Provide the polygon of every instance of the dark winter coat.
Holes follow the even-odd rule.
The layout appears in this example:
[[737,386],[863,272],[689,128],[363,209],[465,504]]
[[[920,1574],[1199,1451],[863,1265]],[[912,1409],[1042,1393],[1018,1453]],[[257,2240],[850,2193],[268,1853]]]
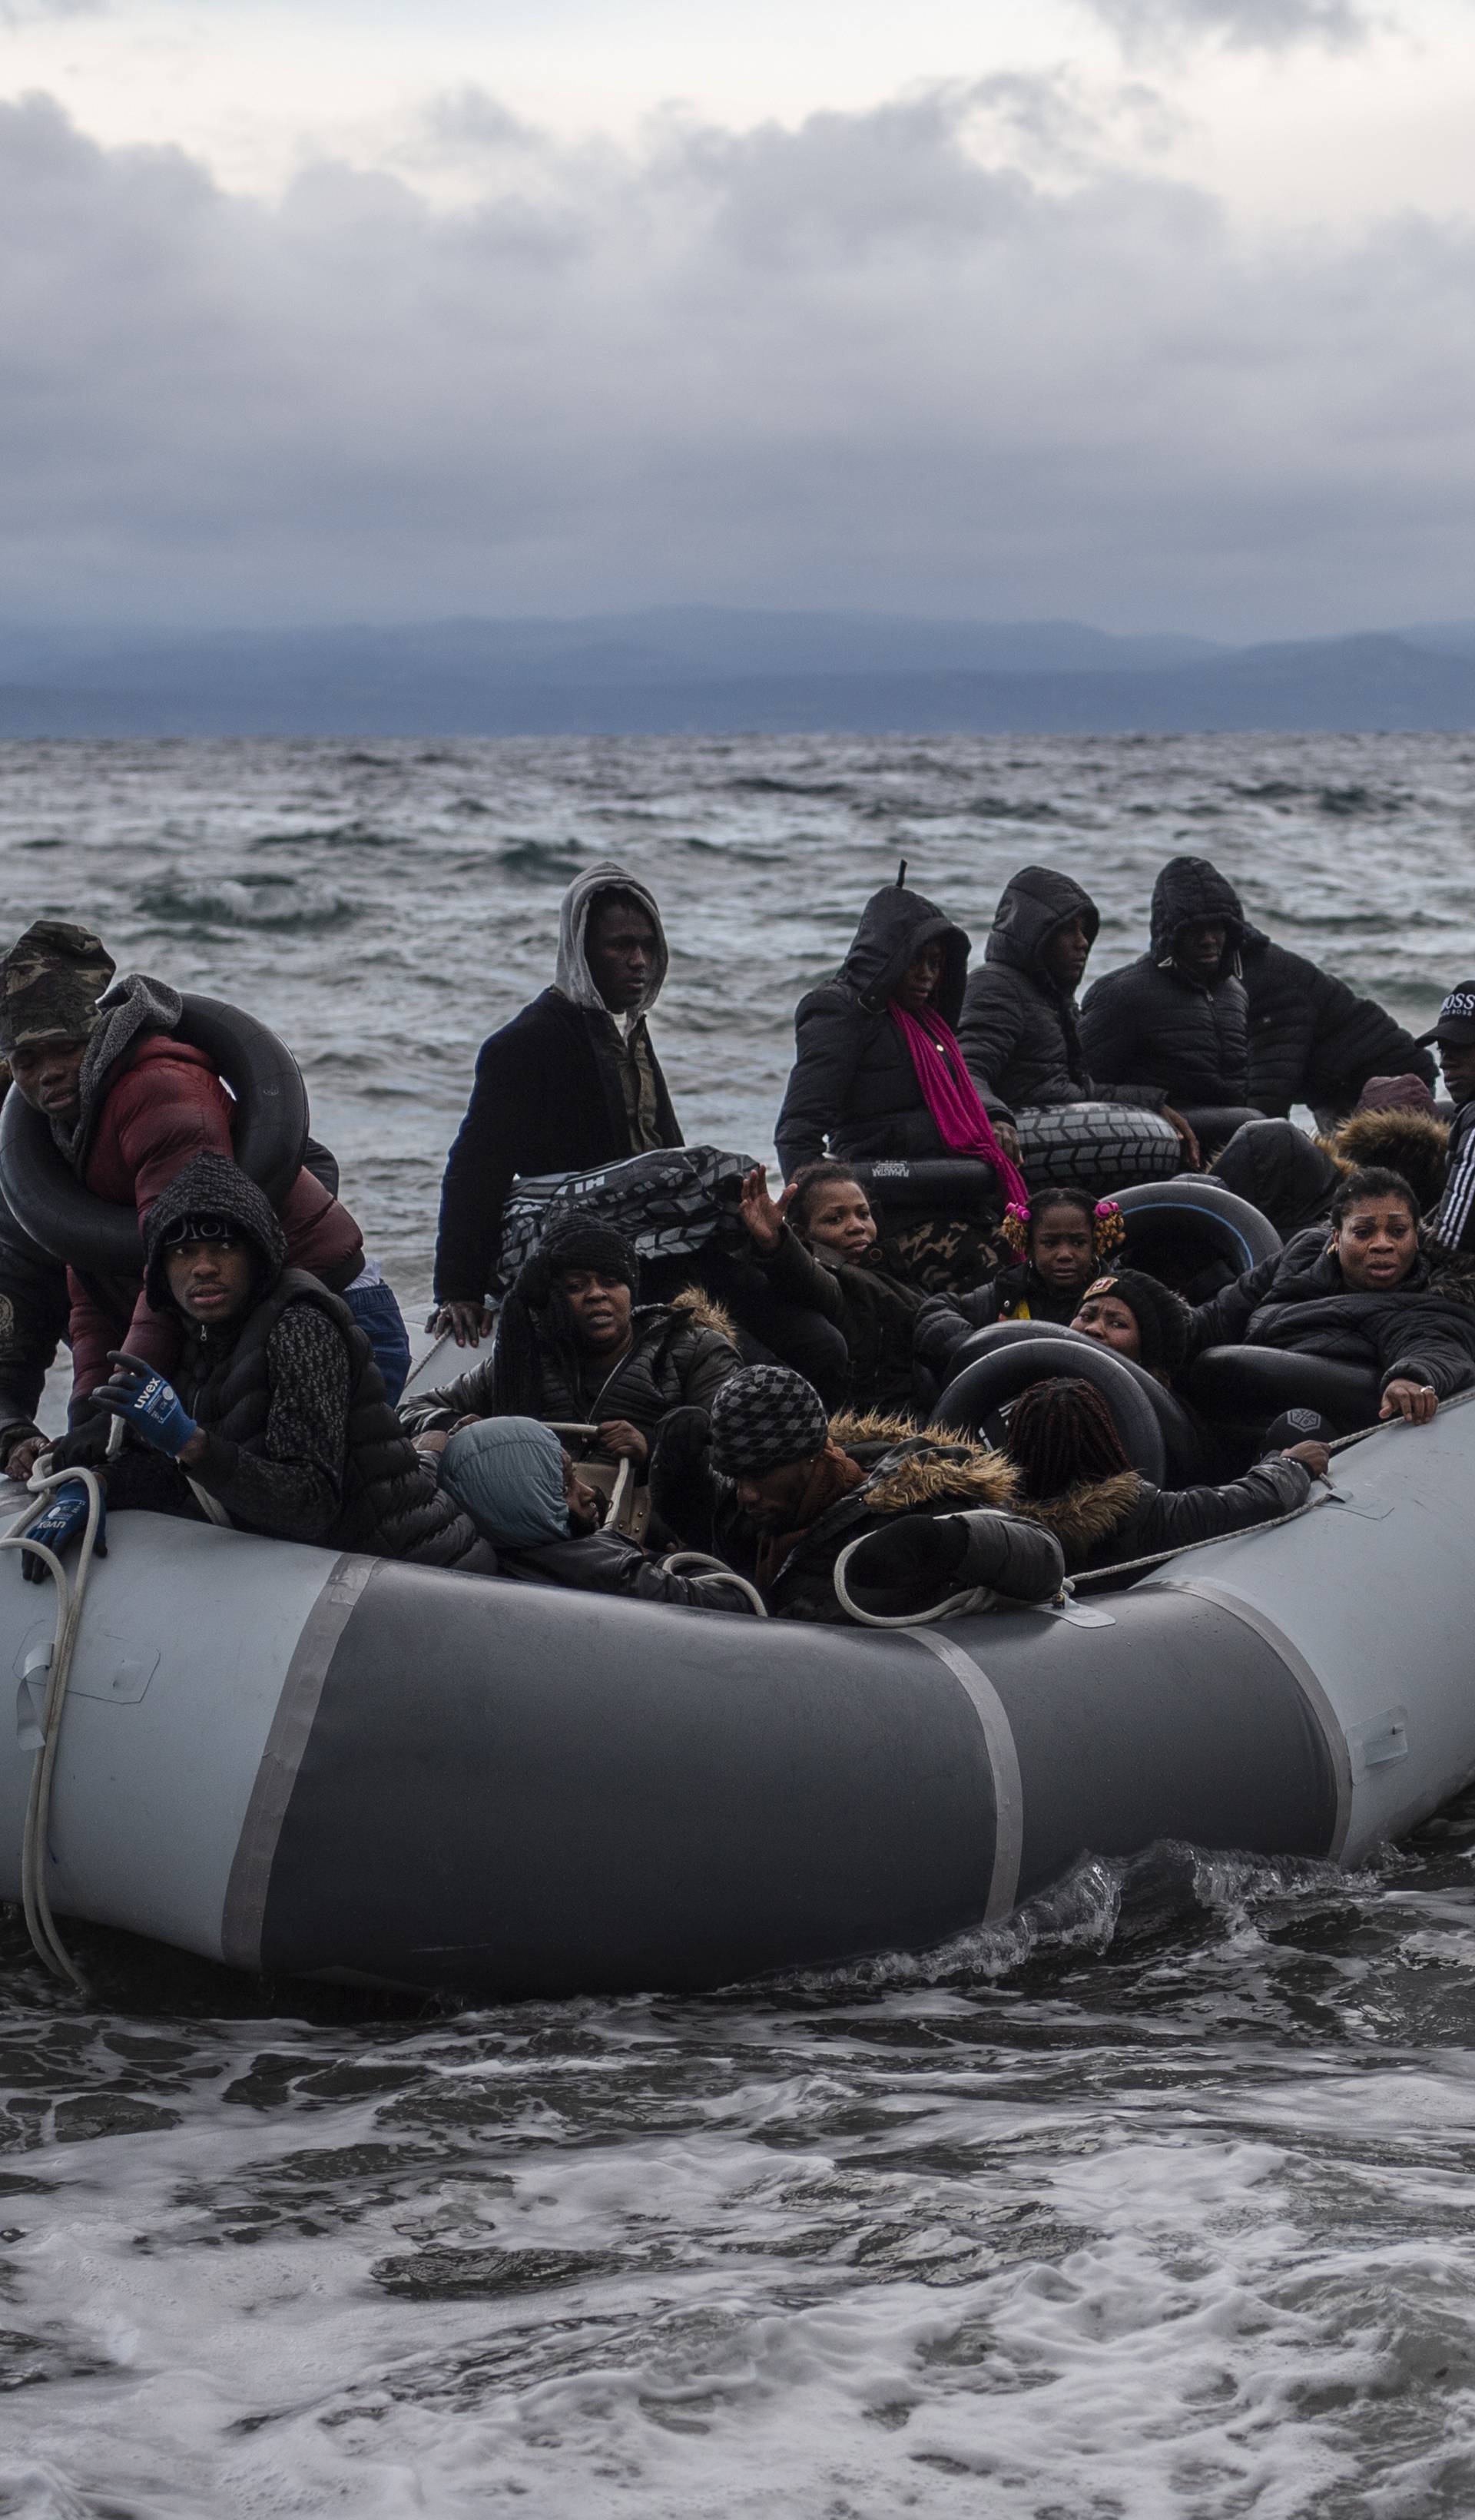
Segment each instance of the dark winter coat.
[[1348,1287],[1323,1227],[1312,1227],[1193,1312],[1192,1352],[1220,1344],[1263,1345],[1347,1363],[1376,1375],[1380,1388],[1404,1376],[1433,1387],[1441,1400],[1475,1385],[1475,1310],[1440,1295],[1431,1285],[1428,1264],[1421,1258],[1406,1281],[1392,1289],[1364,1293]]
[[[582,1380],[559,1345],[540,1336],[537,1416],[545,1421],[599,1424],[624,1418],[650,1441],[673,1410],[692,1405],[707,1411],[718,1389],[741,1362],[722,1316],[693,1294],[671,1306],[639,1306],[633,1316],[634,1345],[606,1375],[595,1364]],[[493,1355],[489,1353],[453,1382],[405,1405],[402,1418],[413,1433],[453,1426],[461,1418],[493,1416]],[[568,1443],[574,1457],[597,1462],[611,1460],[592,1438]]]
[[[601,1166],[636,1153],[610,1016],[548,989],[482,1044],[469,1104],[448,1157],[442,1188],[434,1281],[436,1301],[480,1301],[499,1284],[498,1254],[505,1202],[515,1178]],[[656,1091],[658,1130],[663,1147],[684,1143],[664,1077],[647,1039]]]
[[856,1408],[910,1414],[914,1404],[913,1331],[921,1307],[930,1299],[892,1269],[883,1245],[877,1242],[862,1260],[842,1261],[803,1241],[785,1225],[775,1254],[752,1253],[775,1300],[816,1311],[841,1330],[850,1359],[849,1399]]
[[[133,1037],[101,1083],[97,1107],[75,1161],[84,1186],[103,1199],[135,1209],[141,1230],[160,1192],[195,1155],[207,1151],[229,1161],[233,1156],[231,1097],[205,1055],[168,1030],[147,1030]],[[171,1375],[179,1353],[173,1321],[154,1315],[138,1286],[120,1287],[72,1271],[69,1282],[75,1403],[108,1377],[110,1349],[121,1346]],[[293,1265],[341,1288],[363,1270],[363,1238],[353,1217],[304,1165],[286,1195],[281,1214],[288,1255]]]
[[1133,1470],[1074,1488],[1054,1500],[1022,1502],[1017,1509],[1043,1525],[1060,1543],[1069,1574],[1123,1564],[1136,1558],[1246,1530],[1297,1509],[1307,1500],[1313,1480],[1305,1465],[1274,1455],[1229,1485],[1161,1490]]
[[1451,1127],[1433,1113],[1394,1107],[1355,1110],[1328,1138],[1319,1142],[1341,1172],[1371,1166],[1389,1168],[1401,1174],[1409,1185],[1421,1215],[1438,1209],[1444,1196],[1450,1172]]
[[[849,951],[834,979],[806,994],[795,1013],[796,1055],[775,1132],[780,1164],[787,1181],[802,1164],[828,1151],[845,1159],[937,1159],[950,1154],[925,1102],[909,1047],[889,1012],[890,1001],[914,958],[929,943],[941,943],[945,967],[934,1006],[947,1027],[955,1029],[961,1011],[969,946],[965,933],[925,898],[901,886],[887,886],[868,901]],[[1009,1111],[995,1100],[990,1113],[1006,1120]]]
[[1079,915],[1093,943],[1099,927],[1099,913],[1090,895],[1071,878],[1050,868],[1027,867],[1014,877],[1002,894],[982,966],[968,978],[958,1035],[975,1084],[1014,1109],[1096,1100],[1158,1108],[1164,1097],[1154,1086],[1099,1084],[1090,1072],[1079,1033],[1079,1008],[1047,971],[1042,957],[1053,934]]
[[1328,1216],[1332,1197],[1341,1177],[1341,1169],[1330,1153],[1287,1119],[1265,1119],[1244,1123],[1222,1149],[1212,1165],[1213,1178],[1257,1208],[1284,1238]]
[[1268,1115],[1288,1116],[1292,1103],[1301,1102],[1329,1118],[1350,1111],[1369,1076],[1414,1073],[1432,1087],[1436,1081],[1435,1059],[1378,1003],[1362,997],[1309,959],[1277,944],[1253,926],[1244,927],[1240,964],[1249,1003],[1248,1102]]
[[[163,1232],[181,1216],[203,1210],[232,1217],[259,1256],[259,1297],[245,1317],[214,1329],[186,1323],[178,1381],[180,1396],[207,1439],[189,1475],[244,1526],[333,1548],[448,1567],[486,1552],[473,1524],[437,1487],[434,1462],[416,1452],[389,1402],[368,1339],[346,1305],[306,1273],[285,1267],[285,1237],[267,1200],[230,1162],[208,1155],[195,1158],[154,1203],[145,1228],[148,1289],[157,1310],[173,1309],[163,1272]],[[274,1459],[270,1439],[278,1404],[296,1396],[280,1385],[283,1332],[310,1355],[334,1338],[346,1353],[346,1378],[326,1359],[333,1381],[346,1384],[346,1405],[317,1416],[312,1459]],[[301,1394],[303,1420],[313,1414],[314,1394]]]
[[[849,1543],[914,1516],[958,1516],[968,1524],[964,1555],[943,1584],[939,1599],[979,1585],[1018,1601],[1049,1599],[1059,1590],[1063,1565],[1057,1545],[1011,1509],[1016,1476],[1001,1456],[973,1443],[938,1441],[898,1420],[842,1417],[831,1420],[830,1437],[867,1472],[864,1481],[818,1519],[789,1555],[766,1594],[771,1616],[844,1625],[847,1618],[834,1588],[835,1563]],[[708,1550],[750,1580],[755,1577],[759,1535],[738,1502],[735,1485],[711,1469],[709,1426],[703,1415],[690,1410],[669,1420],[652,1465],[651,1492],[655,1510],[687,1547]]]
[[34,1420],[48,1372],[68,1329],[70,1303],[66,1268],[28,1238],[0,1198],[0,1466],[15,1444],[41,1431]]
[[503,1576],[580,1591],[684,1607],[752,1614],[751,1604],[736,1586],[698,1574],[672,1573],[621,1534],[603,1530],[519,1549],[497,1548],[497,1572]]
[[[1081,1042],[1093,1071],[1134,1084],[1154,1087],[1178,1110],[1248,1104],[1248,997],[1237,966],[1244,922],[1234,888],[1205,860],[1181,856],[1169,862],[1158,877],[1152,895],[1149,951],[1128,966],[1104,976],[1089,991],[1081,1015]],[[1218,978],[1209,988],[1184,975],[1172,960],[1179,931],[1195,920],[1224,919],[1229,934]]]

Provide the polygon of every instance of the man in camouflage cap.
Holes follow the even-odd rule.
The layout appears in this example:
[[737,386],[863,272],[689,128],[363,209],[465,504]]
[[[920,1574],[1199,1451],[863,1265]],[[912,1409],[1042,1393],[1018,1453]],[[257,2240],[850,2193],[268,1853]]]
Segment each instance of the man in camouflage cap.
[[113,977],[116,966],[98,936],[79,925],[60,920],[36,920],[0,963],[0,1049],[23,1094],[52,1121],[65,1127],[73,1119],[78,1104],[80,1072],[87,1045],[101,1018],[97,1002]]

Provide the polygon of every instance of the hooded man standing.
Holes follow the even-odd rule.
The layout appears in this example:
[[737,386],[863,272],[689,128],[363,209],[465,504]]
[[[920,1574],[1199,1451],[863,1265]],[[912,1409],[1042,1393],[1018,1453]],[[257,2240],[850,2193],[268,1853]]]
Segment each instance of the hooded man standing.
[[1248,1104],[1249,1044],[1248,995],[1239,969],[1245,923],[1233,886],[1206,859],[1180,855],[1164,865],[1152,892],[1149,950],[1130,965],[1099,979],[1087,996],[1081,1018],[1081,1044],[1091,1068],[1130,1085],[1155,1087],[1192,1131],[1206,1156],[1218,1151],[1241,1124],[1262,1115]]
[[448,1156],[443,1182],[435,1269],[438,1330],[453,1331],[458,1345],[475,1344],[492,1329],[485,1297],[497,1279],[503,1209],[515,1178],[598,1166],[683,1143],[666,1083],[650,1043],[647,1019],[665,980],[670,955],[656,903],[648,889],[614,862],[601,862],[575,879],[561,901],[556,981],[482,1045],[468,1111]]

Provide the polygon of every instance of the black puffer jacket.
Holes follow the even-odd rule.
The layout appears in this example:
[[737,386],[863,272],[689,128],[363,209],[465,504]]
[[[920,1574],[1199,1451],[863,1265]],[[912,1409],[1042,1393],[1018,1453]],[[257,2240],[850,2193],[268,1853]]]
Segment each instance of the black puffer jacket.
[[975,1084],[1013,1108],[1098,1100],[1158,1108],[1164,1097],[1154,1086],[1098,1084],[1090,1073],[1080,1036],[1078,1007],[1049,974],[1041,959],[1053,934],[1079,915],[1094,944],[1100,916],[1091,896],[1072,878],[1052,869],[1030,866],[1012,878],[1001,896],[982,966],[968,978],[958,1035]]
[[[828,1151],[847,1158],[904,1157],[920,1161],[950,1154],[926,1105],[909,1049],[888,1008],[910,963],[930,942],[943,945],[944,968],[935,1008],[946,1025],[955,1028],[961,1009],[969,946],[965,933],[927,899],[901,886],[887,886],[867,902],[850,950],[835,978],[807,994],[795,1012],[796,1055],[775,1132],[779,1157],[786,1181],[800,1165]],[[990,1113],[1006,1120],[1009,1111],[994,1101]]]
[[1305,1465],[1275,1455],[1255,1465],[1242,1477],[1226,1485],[1160,1490],[1133,1469],[1070,1490],[1056,1499],[1023,1502],[1018,1510],[1041,1523],[1060,1543],[1069,1574],[1120,1565],[1140,1557],[1242,1531],[1293,1511],[1306,1502],[1313,1481]]
[[1327,1122],[1351,1110],[1369,1076],[1414,1073],[1432,1088],[1437,1080],[1434,1058],[1376,1002],[1362,997],[1310,960],[1279,945],[1254,926],[1245,926],[1240,962],[1249,1003],[1248,1102],[1269,1115],[1287,1117],[1293,1102],[1306,1103]]
[[897,1273],[882,1243],[875,1243],[862,1261],[841,1261],[806,1243],[785,1225],[776,1253],[751,1255],[776,1300],[813,1310],[834,1325],[844,1337],[850,1362],[848,1396],[855,1408],[910,1413],[914,1404],[913,1331],[921,1307],[930,1299]]
[[[176,1220],[201,1211],[232,1218],[259,1256],[259,1298],[245,1316],[216,1329],[187,1325],[178,1383],[181,1398],[207,1437],[191,1476],[246,1526],[325,1546],[448,1567],[486,1553],[470,1520],[437,1488],[435,1463],[416,1452],[387,1398],[369,1341],[344,1302],[304,1272],[285,1268],[285,1237],[268,1201],[233,1163],[209,1152],[193,1157],[155,1202],[145,1225],[146,1288],[156,1310],[173,1309],[163,1266],[163,1235]],[[281,1386],[275,1337],[291,1324],[300,1343],[303,1313],[312,1317],[307,1345],[321,1346],[320,1322],[347,1353],[346,1405],[333,1426],[314,1427],[319,1440],[309,1462],[275,1454],[271,1437],[298,1396]],[[286,1498],[329,1496],[329,1507],[307,1530],[272,1509],[277,1487]],[[303,1392],[301,1413],[305,1420],[314,1395]]]
[[[771,1616],[815,1622],[847,1623],[834,1584],[836,1561],[849,1543],[915,1518],[950,1517],[960,1525],[961,1554],[930,1596],[895,1602],[908,1616],[976,1586],[1024,1602],[1051,1598],[1058,1591],[1064,1567],[1054,1539],[1011,1510],[1016,1477],[1001,1456],[973,1443],[943,1443],[894,1420],[841,1418],[831,1420],[830,1437],[867,1472],[864,1482],[822,1515],[790,1553],[766,1594]],[[751,1580],[756,1576],[759,1535],[738,1502],[736,1487],[710,1466],[710,1426],[701,1412],[686,1411],[669,1420],[652,1467],[651,1494],[656,1511],[687,1547],[707,1550]]]
[[1265,1119],[1243,1123],[1213,1161],[1212,1176],[1258,1209],[1284,1238],[1328,1216],[1332,1197],[1341,1177],[1341,1168],[1324,1148],[1287,1119]]
[[1193,1313],[1192,1353],[1221,1343],[1261,1345],[1343,1362],[1375,1374],[1381,1388],[1403,1376],[1432,1386],[1441,1400],[1475,1385],[1475,1310],[1443,1296],[1431,1285],[1429,1266],[1421,1257],[1400,1286],[1374,1293],[1349,1289],[1323,1227],[1300,1232],[1280,1252],[1244,1275]]
[[[1132,1083],[1156,1087],[1177,1109],[1246,1105],[1249,1061],[1247,994],[1238,968],[1244,922],[1235,890],[1207,860],[1179,856],[1165,866],[1153,886],[1149,952],[1097,981],[1088,994],[1081,1015],[1081,1040],[1092,1070]],[[1225,920],[1229,933],[1219,975],[1211,988],[1185,977],[1173,963],[1174,944],[1183,926],[1203,919]]]
[[29,1239],[0,1199],[0,1465],[16,1443],[40,1432],[34,1418],[46,1375],[68,1329],[70,1303],[66,1268]]
[[[669,1306],[642,1306],[633,1315],[634,1343],[624,1358],[606,1373],[594,1361],[582,1380],[559,1345],[540,1338],[537,1416],[546,1421],[600,1424],[623,1418],[651,1441],[664,1418],[674,1410],[692,1404],[707,1411],[718,1389],[741,1361],[722,1317],[695,1295]],[[455,1381],[402,1406],[403,1420],[413,1433],[450,1428],[463,1417],[483,1418],[494,1414],[493,1357],[491,1352]],[[598,1462],[610,1460],[594,1439],[568,1442],[574,1457]]]

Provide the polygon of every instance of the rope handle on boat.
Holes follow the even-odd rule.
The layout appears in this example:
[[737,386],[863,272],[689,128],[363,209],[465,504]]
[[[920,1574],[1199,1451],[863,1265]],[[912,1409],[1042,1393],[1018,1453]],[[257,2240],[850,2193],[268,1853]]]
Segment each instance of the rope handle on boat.
[[[22,1853],[22,1909],[31,1946],[52,1973],[85,1996],[87,1982],[66,1949],[51,1909],[45,1875],[52,1788],[60,1732],[88,1580],[103,1516],[103,1485],[93,1469],[77,1467],[33,1474],[26,1485],[33,1501],[0,1539],[0,1549],[30,1552],[43,1560],[56,1586],[57,1615],[39,1729],[42,1738],[34,1758],[26,1805]],[[84,1486],[89,1508],[73,1578],[69,1578],[58,1554],[28,1534],[29,1528],[47,1508],[54,1491],[72,1481]],[[124,1424],[119,1418],[109,1434],[108,1459],[115,1454],[123,1440]]]
[[862,1625],[884,1629],[911,1628],[993,1607],[998,1596],[989,1588],[976,1585],[951,1596],[925,1611],[903,1614],[882,1614],[866,1611],[855,1601],[848,1589],[846,1574],[849,1559],[872,1534],[860,1534],[840,1552],[833,1568],[833,1586],[837,1599],[849,1618]]
[[[1339,1500],[1339,1492],[1323,1473],[1313,1480],[1313,1490],[1299,1506],[1267,1521],[1256,1523],[1241,1535],[1220,1534],[1179,1544],[1167,1550],[1079,1573],[1066,1579],[1064,1590],[1068,1596],[1083,1584],[1091,1584],[1157,1567],[1229,1537],[1247,1537],[1287,1525],[1319,1506]],[[1400,1422],[1396,1419],[1357,1430],[1331,1440],[1326,1449],[1330,1455],[1338,1454]],[[1475,1391],[1453,1395],[1441,1404],[1442,1411],[1475,1400]],[[1319,1495],[1314,1492],[1319,1485],[1323,1493]]]
[[660,1570],[667,1573],[698,1573],[707,1581],[724,1581],[741,1593],[757,1616],[766,1619],[772,1615],[756,1587],[718,1558],[706,1552],[691,1550],[673,1552],[659,1560]]

